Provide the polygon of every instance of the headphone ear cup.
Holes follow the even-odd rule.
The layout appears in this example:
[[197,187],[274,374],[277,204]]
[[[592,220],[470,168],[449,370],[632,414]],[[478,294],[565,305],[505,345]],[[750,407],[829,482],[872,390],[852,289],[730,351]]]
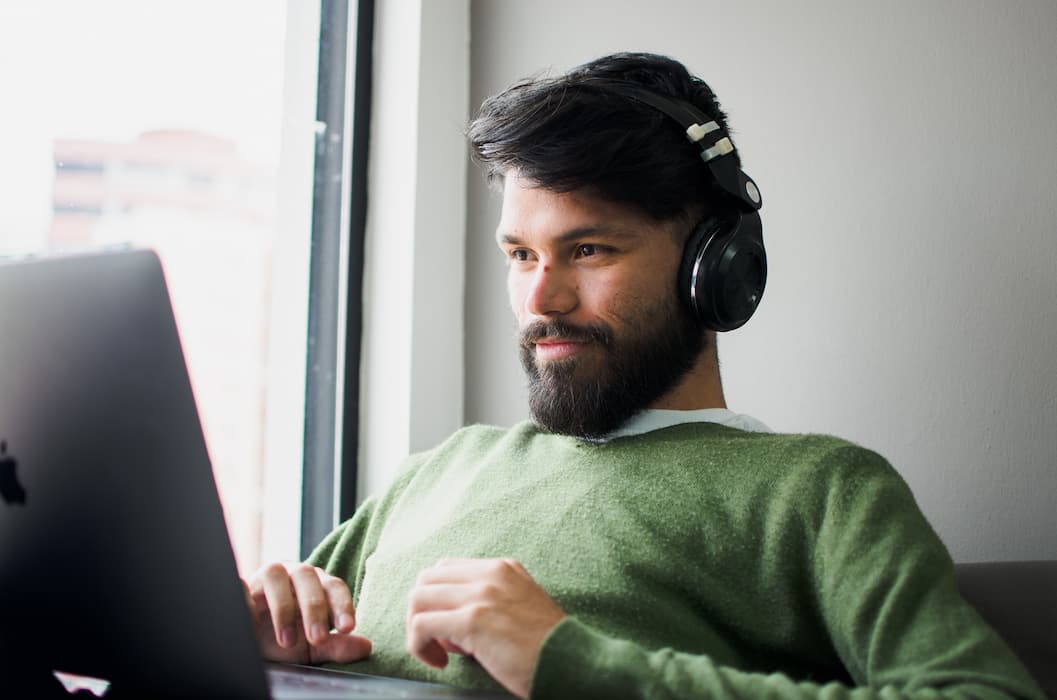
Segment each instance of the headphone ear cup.
[[684,250],[679,279],[680,294],[693,315],[706,328],[717,331],[735,330],[749,320],[760,302],[766,282],[767,266],[762,237],[762,225],[757,212],[743,213],[735,212],[719,217],[708,217],[695,227]]
[[718,227],[718,218],[709,216],[699,222],[692,231],[685,245],[681,261],[678,282],[678,291],[681,300],[694,318],[700,323],[704,323],[698,301],[696,277],[705,244]]

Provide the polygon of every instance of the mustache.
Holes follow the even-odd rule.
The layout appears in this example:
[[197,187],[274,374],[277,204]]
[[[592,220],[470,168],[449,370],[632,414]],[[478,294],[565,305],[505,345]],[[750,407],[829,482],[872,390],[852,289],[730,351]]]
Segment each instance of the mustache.
[[561,339],[572,342],[596,342],[606,346],[612,344],[613,334],[611,329],[603,324],[589,324],[583,325],[575,324],[559,319],[554,319],[549,321],[537,321],[520,330],[519,335],[519,344],[524,348],[531,348],[540,339],[545,337]]

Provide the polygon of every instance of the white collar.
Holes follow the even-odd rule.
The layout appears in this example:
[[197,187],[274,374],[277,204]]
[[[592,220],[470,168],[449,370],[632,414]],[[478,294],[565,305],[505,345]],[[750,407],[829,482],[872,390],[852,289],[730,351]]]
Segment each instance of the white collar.
[[594,442],[607,442],[616,438],[637,435],[685,423],[702,422],[710,422],[750,432],[772,432],[770,428],[759,420],[744,414],[738,414],[726,408],[708,408],[710,409],[682,410],[648,409],[635,415],[619,428]]

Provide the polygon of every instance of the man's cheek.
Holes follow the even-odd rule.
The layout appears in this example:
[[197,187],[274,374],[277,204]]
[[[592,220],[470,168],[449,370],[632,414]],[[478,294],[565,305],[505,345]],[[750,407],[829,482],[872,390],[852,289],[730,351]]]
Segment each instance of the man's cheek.
[[524,307],[525,291],[522,289],[523,285],[519,283],[512,273],[508,277],[507,283],[508,297],[509,304],[512,311],[519,322],[519,326],[523,326],[522,320],[524,315]]

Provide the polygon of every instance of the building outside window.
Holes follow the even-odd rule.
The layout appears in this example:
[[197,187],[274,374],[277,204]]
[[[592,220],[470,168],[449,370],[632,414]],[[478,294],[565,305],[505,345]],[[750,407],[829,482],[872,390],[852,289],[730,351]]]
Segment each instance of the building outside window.
[[[0,132],[0,256],[126,245],[155,248],[162,260],[237,562],[243,574],[275,555],[297,556],[298,492],[303,422],[315,82],[314,62],[318,54],[320,7],[280,0],[187,0],[145,3],[138,0],[40,0],[0,6],[0,63],[5,107]],[[270,525],[273,532],[293,531],[289,542],[267,547],[263,512],[281,521]],[[286,474],[284,485],[269,484],[269,474]],[[285,506],[268,505],[272,492]]]

